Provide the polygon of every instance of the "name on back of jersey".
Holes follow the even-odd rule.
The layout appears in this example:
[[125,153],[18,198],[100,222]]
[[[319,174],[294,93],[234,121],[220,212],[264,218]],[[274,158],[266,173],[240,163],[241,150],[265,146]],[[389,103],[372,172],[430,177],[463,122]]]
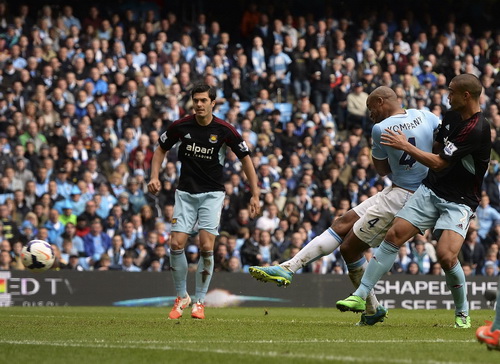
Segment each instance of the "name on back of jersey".
[[410,122],[407,122],[389,126],[386,128],[394,132],[402,131],[405,130],[409,130],[417,128],[419,125],[423,123],[422,117],[418,116]]

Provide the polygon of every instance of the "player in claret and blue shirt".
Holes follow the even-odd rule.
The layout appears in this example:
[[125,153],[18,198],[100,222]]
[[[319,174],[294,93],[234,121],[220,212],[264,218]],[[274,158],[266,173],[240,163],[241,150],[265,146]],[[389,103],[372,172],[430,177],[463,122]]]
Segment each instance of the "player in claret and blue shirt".
[[233,126],[212,114],[216,97],[215,89],[206,84],[199,84],[194,87],[191,93],[195,114],[177,120],[160,136],[159,145],[154,154],[152,162],[151,179],[148,185],[148,191],[156,195],[160,190],[159,170],[167,152],[179,141],[178,158],[182,164],[179,183],[175,193],[175,204],[172,222],[171,247],[171,262],[172,274],[177,293],[177,299],[169,315],[169,319],[177,319],[181,317],[185,308],[190,305],[191,299],[187,292],[186,285],[188,265],[184,249],[189,235],[193,233],[197,224],[200,237],[201,254],[196,275],[196,301],[193,305],[191,316],[200,319],[204,318],[204,301],[213,272],[214,265],[213,252],[215,239],[218,234],[221,212],[225,194],[223,182],[223,166],[228,145],[240,160],[251,190],[249,209],[252,217],[259,213],[260,208],[259,201],[260,191],[257,185],[257,178],[248,146]]

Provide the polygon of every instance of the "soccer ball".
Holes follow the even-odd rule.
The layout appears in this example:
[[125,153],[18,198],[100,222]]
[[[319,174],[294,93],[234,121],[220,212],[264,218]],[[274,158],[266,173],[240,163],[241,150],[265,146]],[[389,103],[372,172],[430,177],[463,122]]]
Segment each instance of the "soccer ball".
[[52,248],[48,242],[41,240],[31,240],[27,245],[23,247],[21,254],[22,264],[28,269],[32,271],[39,272],[45,271],[51,268],[55,260],[55,256]]

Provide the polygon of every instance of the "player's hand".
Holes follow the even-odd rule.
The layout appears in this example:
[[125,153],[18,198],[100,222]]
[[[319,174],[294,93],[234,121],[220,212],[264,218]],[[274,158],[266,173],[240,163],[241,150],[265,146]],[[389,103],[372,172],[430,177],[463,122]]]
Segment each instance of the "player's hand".
[[399,129],[397,133],[389,129],[385,129],[385,133],[381,134],[381,144],[384,145],[389,146],[396,149],[403,150],[404,150],[406,144],[409,144],[405,136]]
[[147,186],[150,193],[154,195],[158,194],[161,188],[161,184],[158,178],[152,178],[148,184]]
[[258,215],[260,214],[260,201],[258,196],[252,196],[250,200],[249,207],[250,217],[253,218]]

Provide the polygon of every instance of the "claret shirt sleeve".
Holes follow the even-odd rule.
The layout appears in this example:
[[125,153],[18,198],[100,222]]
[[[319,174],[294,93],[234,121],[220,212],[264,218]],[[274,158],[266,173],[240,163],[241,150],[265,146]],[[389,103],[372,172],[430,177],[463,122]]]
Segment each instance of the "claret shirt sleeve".
[[[443,150],[439,153],[440,157],[453,163],[460,160],[464,157],[471,154],[475,151],[481,148],[482,138],[482,130],[475,127],[475,126],[479,121],[479,115],[476,115],[468,121],[468,125],[460,129],[460,132],[451,134],[443,138],[442,142],[444,145]],[[449,129],[453,129],[452,125]],[[465,124],[465,122],[461,121],[460,122]]]
[[174,123],[169,126],[165,132],[160,135],[159,141],[159,145],[163,150],[167,151],[171,149],[180,139],[180,136],[177,130],[177,125],[178,124]]
[[241,136],[234,127],[228,126],[229,132],[228,130],[228,135],[226,139],[226,143],[236,155],[240,159],[244,158],[245,156],[250,155],[250,151],[248,146]]

